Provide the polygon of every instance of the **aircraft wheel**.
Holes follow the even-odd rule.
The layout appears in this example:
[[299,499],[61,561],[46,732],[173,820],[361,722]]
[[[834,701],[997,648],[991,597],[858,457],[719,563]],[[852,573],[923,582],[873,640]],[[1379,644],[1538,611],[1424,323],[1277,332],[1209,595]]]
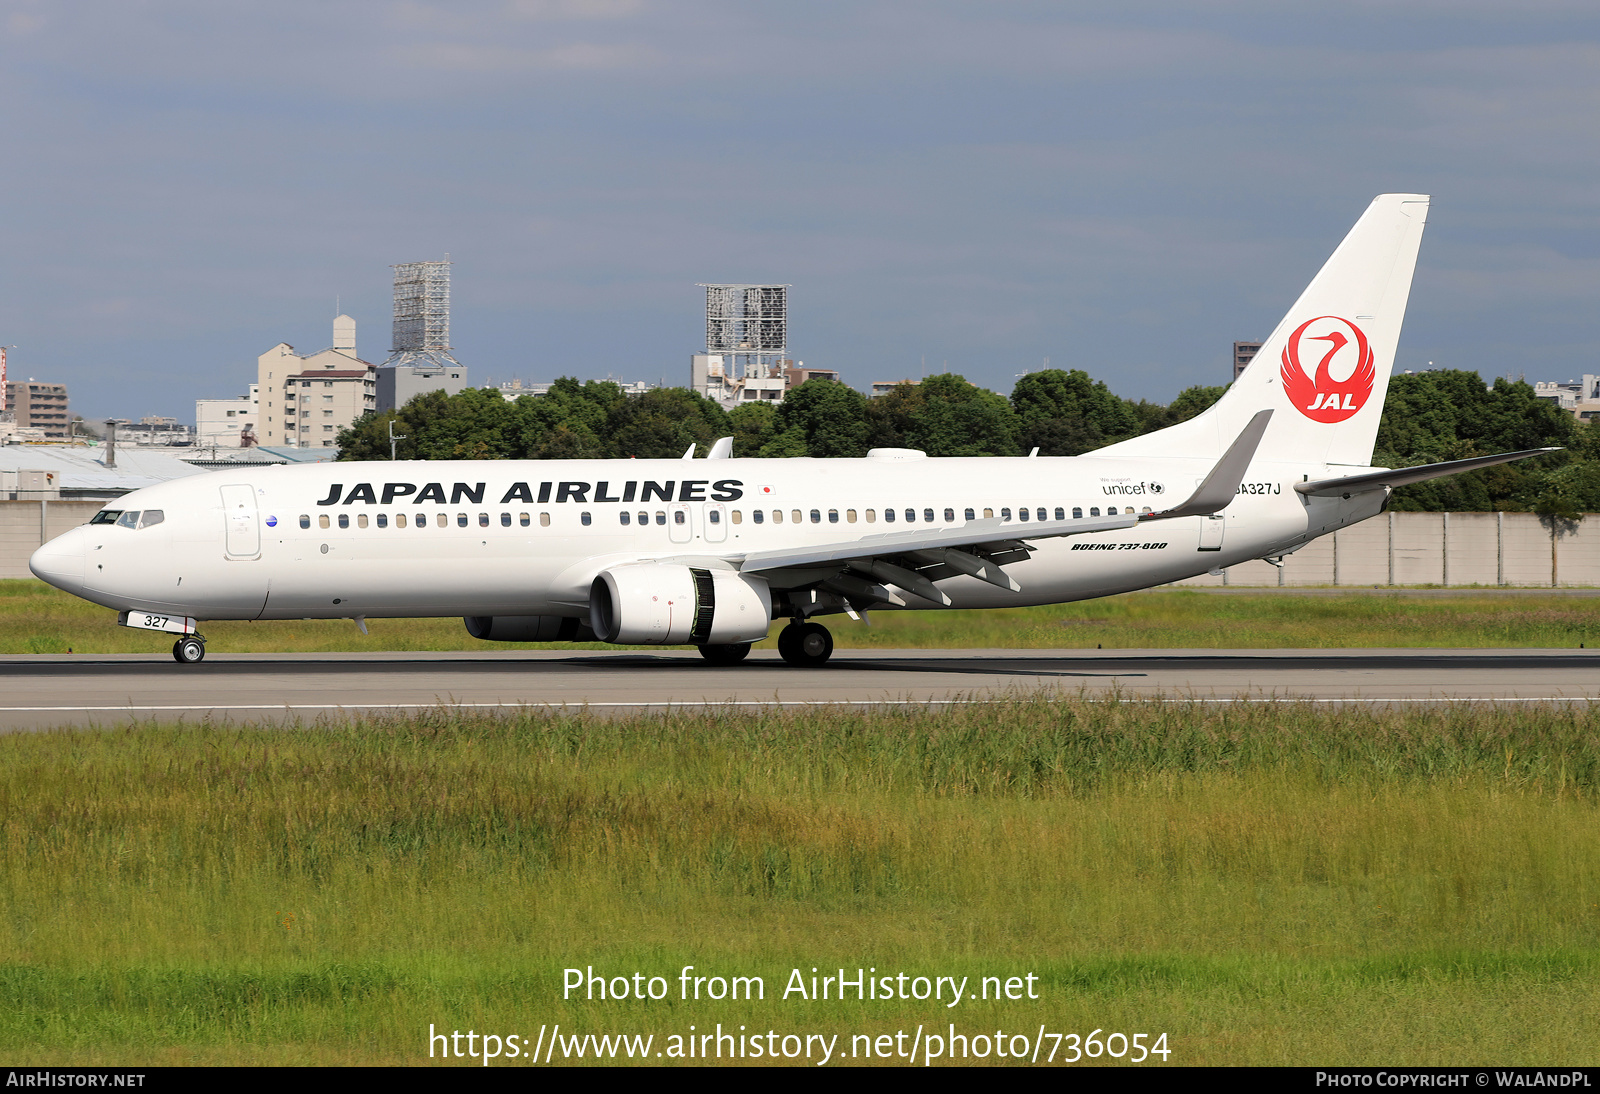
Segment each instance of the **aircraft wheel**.
[[735,644],[705,644],[698,647],[701,656],[710,663],[716,665],[731,665],[743,661],[751,650],[751,643],[737,643]]
[[822,625],[815,623],[804,623],[787,625],[779,634],[778,647],[781,657],[790,664],[805,667],[819,667],[825,664],[832,654],[834,645],[830,632]]
[[204,640],[197,636],[186,636],[178,639],[173,645],[172,652],[175,661],[184,664],[193,664],[201,662],[205,655],[205,645]]

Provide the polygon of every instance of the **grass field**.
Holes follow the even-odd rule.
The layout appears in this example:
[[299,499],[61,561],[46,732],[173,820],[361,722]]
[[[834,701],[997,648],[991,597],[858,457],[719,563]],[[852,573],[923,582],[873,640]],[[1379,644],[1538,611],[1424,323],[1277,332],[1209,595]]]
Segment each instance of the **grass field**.
[[[1596,1063],[1600,1052],[1600,743],[1586,709],[1330,711],[1291,707],[1023,701],[940,712],[733,712],[614,721],[575,716],[467,717],[453,711],[282,731],[200,726],[20,734],[0,738],[0,1055],[19,1063],[426,1063],[428,1026],[534,1037],[545,1023],[575,1032],[674,1034],[716,1025],[797,1033],[880,1034],[958,1024],[958,1031],[1166,1032],[1172,1063]],[[1038,975],[1038,1000],[981,1003],[782,1001],[790,969],[844,967],[937,976]],[[765,1002],[563,1002],[562,969],[591,966],[610,975],[662,975],[677,991],[679,969],[766,977]]]
[[[870,627],[838,615],[827,620],[840,648],[1248,648],[1359,647],[1569,647],[1600,642],[1600,601],[1552,596],[1422,598],[1355,593],[1323,597],[1284,596],[1270,591],[1222,595],[1172,588],[1049,607],[976,611],[873,613]],[[0,653],[163,653],[171,638],[117,627],[114,613],[34,580],[0,580]],[[368,621],[370,634],[363,637],[349,621],[215,622],[203,628],[215,652],[296,652],[505,649],[518,646],[471,639],[459,618]],[[536,648],[616,648],[546,644]]]

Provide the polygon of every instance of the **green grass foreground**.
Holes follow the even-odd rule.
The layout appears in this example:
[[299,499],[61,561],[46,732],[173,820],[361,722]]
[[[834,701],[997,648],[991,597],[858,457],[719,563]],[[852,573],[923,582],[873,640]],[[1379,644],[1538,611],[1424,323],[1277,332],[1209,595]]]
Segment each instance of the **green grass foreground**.
[[[1363,593],[1310,597],[1264,592],[1218,594],[1172,588],[1054,606],[1014,609],[871,613],[871,626],[838,615],[827,619],[839,648],[1122,648],[1505,647],[1557,648],[1600,643],[1600,600],[1550,596],[1424,598]],[[616,649],[605,645],[487,643],[470,638],[459,618],[369,620],[366,637],[346,620],[207,623],[203,629],[213,652],[434,651],[532,649]],[[117,627],[115,613],[34,580],[0,580],[0,654],[165,653],[171,637]]]
[[[0,738],[0,1052],[14,1064],[426,1063],[428,1026],[532,1037],[547,1023],[575,1033],[684,1034],[689,1026],[850,1036],[957,1025],[958,1031],[1167,1033],[1172,1064],[1595,1064],[1600,1056],[1600,744],[1587,708],[1352,710],[1039,699],[927,712],[717,712],[611,721],[585,716],[472,717],[451,711],[277,730],[200,726],[14,734]],[[791,968],[929,975],[1038,977],[1039,1000],[961,1004],[781,999]],[[765,976],[765,1002],[563,1002],[562,969],[591,966],[609,976],[698,974]]]

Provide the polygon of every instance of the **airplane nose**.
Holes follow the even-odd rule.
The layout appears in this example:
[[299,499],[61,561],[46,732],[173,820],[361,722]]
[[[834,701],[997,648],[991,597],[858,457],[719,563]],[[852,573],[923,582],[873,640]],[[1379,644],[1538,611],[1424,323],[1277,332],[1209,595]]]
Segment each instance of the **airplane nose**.
[[75,528],[44,544],[33,553],[29,561],[29,569],[37,577],[56,587],[80,596],[84,586],[85,554],[85,528]]

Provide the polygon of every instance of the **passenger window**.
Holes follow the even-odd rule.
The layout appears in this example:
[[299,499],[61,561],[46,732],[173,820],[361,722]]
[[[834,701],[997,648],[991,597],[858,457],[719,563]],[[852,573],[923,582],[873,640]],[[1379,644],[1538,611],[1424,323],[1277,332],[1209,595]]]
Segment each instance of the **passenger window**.
[[388,519],[387,514],[379,513],[376,518],[376,523],[378,528],[386,528],[388,525]]
[[646,526],[649,522],[649,515],[645,512],[639,512],[637,515],[637,523],[641,526]]
[[846,510],[846,519],[847,523],[857,523],[857,511],[853,509]]
[[983,511],[983,515],[985,519],[990,519],[994,517],[994,512],[992,508],[985,507]]
[[500,522],[502,527],[512,527],[512,515],[508,512],[502,512],[500,516]]
[[490,522],[489,515],[485,512],[480,512],[478,522],[480,527],[490,527]]
[[551,522],[549,512],[541,512],[539,517],[540,527],[548,527]]
[[810,511],[810,519],[813,524],[820,523],[821,521],[821,514],[819,510],[814,509]]
[[779,524],[783,523],[783,512],[780,510],[774,510],[772,513],[772,523]]
[[1056,521],[1060,521],[1065,519],[1065,510],[1061,507],[1056,507],[1054,516]]
[[907,522],[914,522],[916,518],[915,511],[916,510],[907,508],[904,512],[904,517]]
[[133,529],[137,528],[140,511],[125,511],[121,515],[115,522],[117,526]]
[[761,524],[764,522],[764,511],[758,509],[752,512],[752,518],[754,523]]
[[144,510],[140,519],[139,528],[147,528],[164,522],[164,512],[161,510]]
[[935,521],[935,510],[928,508],[923,510],[923,520],[928,523],[931,523]]
[[865,510],[865,518],[867,523],[876,523],[876,511],[872,509]]
[[525,527],[529,527],[531,522],[530,518],[530,514],[526,512],[520,513],[518,518],[520,526]]
[[947,522],[953,522],[955,519],[954,508],[946,508],[944,512],[944,520]]
[[1072,519],[1081,519],[1083,516],[1083,511],[1081,507],[1074,507],[1072,511]]
[[1047,519],[1047,512],[1045,508],[1041,507],[1036,510],[1036,520],[1043,521]]
[[310,525],[310,518],[308,514],[302,514],[299,518],[299,526],[303,529],[309,529]]
[[975,510],[969,507],[964,510],[964,519],[968,521],[975,520]]
[[1011,521],[1012,515],[1010,508],[1002,508],[1000,511],[1002,521]]
[[620,514],[620,523],[625,526],[630,525],[631,523],[631,514],[623,510]]
[[407,519],[405,514],[400,513],[395,515],[395,524],[397,528],[405,528],[407,525]]
[[466,513],[457,513],[457,523],[458,527],[468,527],[468,517]]
[[1090,517],[1097,517],[1101,515],[1098,507],[1091,507],[1090,512]]
[[830,509],[828,512],[828,521],[832,524],[837,524],[839,521],[839,512],[835,509]]
[[448,526],[448,514],[441,512],[436,514],[436,523],[437,527],[444,528]]
[[326,529],[330,527],[330,517],[326,514],[319,514],[318,520],[319,528]]
[[681,525],[686,523],[686,515],[684,511],[680,510],[674,510],[674,524]]
[[357,526],[360,528],[367,528],[369,523],[368,515],[364,514],[358,514],[357,519]]
[[592,520],[590,511],[585,511],[580,514],[580,521],[581,525],[586,527],[591,525]]
[[423,513],[417,513],[415,519],[414,526],[420,529],[427,527],[427,516]]
[[802,511],[797,509],[791,511],[791,521],[794,523],[802,523]]
[[733,510],[731,513],[731,520],[733,524],[737,525],[742,523],[742,513],[738,510]]
[[655,522],[657,526],[664,526],[666,523],[666,515],[664,511],[657,511],[655,515]]
[[721,524],[720,513],[718,510],[712,509],[707,514],[707,518],[710,524]]
[[892,523],[896,521],[896,511],[891,508],[886,508],[884,512],[884,518],[885,522]]
[[349,526],[349,515],[341,512],[338,516],[337,524],[342,529],[347,529]]

